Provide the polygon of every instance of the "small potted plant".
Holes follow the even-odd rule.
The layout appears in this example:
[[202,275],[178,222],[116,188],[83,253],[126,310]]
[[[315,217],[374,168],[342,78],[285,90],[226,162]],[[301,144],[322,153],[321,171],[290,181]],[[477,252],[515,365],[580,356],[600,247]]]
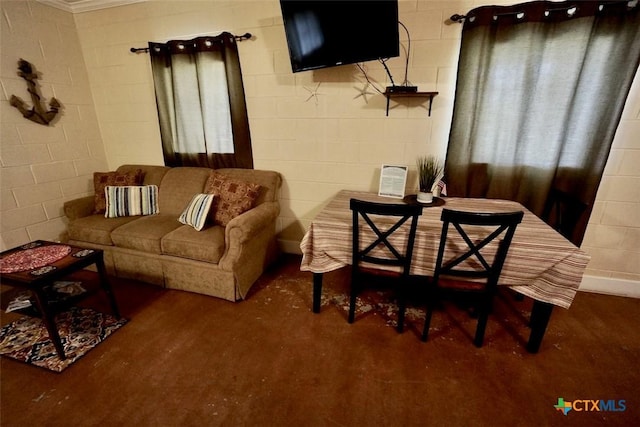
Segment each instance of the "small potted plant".
[[434,156],[430,155],[428,156],[419,156],[416,163],[417,164],[419,183],[419,191],[417,197],[417,201],[421,203],[433,203],[433,188],[435,185],[437,180],[443,171],[443,166],[439,160]]

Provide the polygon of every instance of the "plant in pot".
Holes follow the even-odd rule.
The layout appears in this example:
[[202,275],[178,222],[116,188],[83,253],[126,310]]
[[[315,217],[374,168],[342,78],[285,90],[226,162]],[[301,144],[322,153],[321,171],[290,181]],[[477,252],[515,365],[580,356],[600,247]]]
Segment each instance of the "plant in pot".
[[432,203],[433,199],[433,195],[432,191],[437,180],[443,171],[443,166],[439,160],[434,156],[429,155],[429,156],[419,156],[416,163],[417,164],[419,183],[419,191],[417,197],[417,201],[421,203]]

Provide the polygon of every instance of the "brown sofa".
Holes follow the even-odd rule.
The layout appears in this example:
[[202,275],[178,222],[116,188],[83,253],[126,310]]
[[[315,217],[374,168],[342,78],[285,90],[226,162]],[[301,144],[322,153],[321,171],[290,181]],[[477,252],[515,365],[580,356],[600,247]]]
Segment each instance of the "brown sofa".
[[207,168],[136,165],[123,165],[116,171],[120,173],[142,169],[144,176],[143,185],[158,185],[158,213],[154,215],[106,218],[104,214],[94,214],[94,195],[64,203],[64,211],[68,221],[68,243],[83,247],[104,250],[106,267],[109,274],[117,277],[130,278],[170,288],[195,292],[234,301],[245,298],[251,286],[277,257],[276,222],[280,209],[278,200],[282,177],[277,172],[251,169],[217,169],[230,178],[260,185],[260,193],[254,207],[234,218],[225,226],[209,225],[201,231],[179,222],[178,218],[194,195],[202,192],[212,170]]

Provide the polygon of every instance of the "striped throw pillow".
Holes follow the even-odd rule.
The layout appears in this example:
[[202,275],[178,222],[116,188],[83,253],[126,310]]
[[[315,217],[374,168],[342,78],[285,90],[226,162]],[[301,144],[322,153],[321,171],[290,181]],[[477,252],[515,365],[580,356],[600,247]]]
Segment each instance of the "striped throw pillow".
[[106,186],[105,190],[106,204],[105,217],[110,218],[130,216],[151,215],[158,213],[158,188],[155,184],[145,186]]
[[178,219],[182,223],[191,226],[198,231],[202,230],[206,224],[207,216],[211,207],[214,198],[214,194],[197,194],[192,199]]

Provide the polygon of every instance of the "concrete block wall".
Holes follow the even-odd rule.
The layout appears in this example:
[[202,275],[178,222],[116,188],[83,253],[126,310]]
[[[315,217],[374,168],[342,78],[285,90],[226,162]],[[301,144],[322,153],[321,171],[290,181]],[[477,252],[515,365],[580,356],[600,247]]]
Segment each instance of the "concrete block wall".
[[[408,164],[413,171],[417,155],[431,153],[444,157],[453,103],[460,25],[445,23],[447,16],[473,7],[472,2],[400,1],[400,18],[409,30],[412,42],[408,79],[422,90],[441,92],[434,99],[431,116],[427,115],[428,99],[392,100],[389,116],[385,117],[386,99],[366,82],[363,73],[354,65],[292,74],[278,0],[238,1],[153,1],[75,15],[111,169],[125,162],[162,163],[152,79],[148,56],[129,52],[130,47],[145,47],[148,41],[162,41],[230,31],[236,34],[253,33],[253,39],[239,43],[240,54],[250,122],[255,167],[280,171],[286,179],[281,193],[282,211],[279,220],[279,237],[284,250],[297,253],[301,238],[315,215],[338,190],[344,188],[377,191],[379,173],[382,163]],[[365,64],[369,78],[382,90],[390,83],[383,67],[375,61]],[[403,81],[405,56],[388,62],[395,81]],[[417,189],[417,181],[412,171],[407,192]],[[402,45],[407,46],[407,34],[401,31]],[[128,95],[115,97],[114,93]]]
[[610,279],[611,286],[625,286],[629,294],[640,295],[640,285],[635,286],[624,283],[626,281],[640,283],[640,101],[640,69],[634,81],[619,124],[588,227],[581,247],[593,256],[586,273],[596,277]]
[[[1,38],[0,63],[0,186],[1,190],[0,209],[0,247],[4,250],[37,239],[59,240],[64,239],[66,224],[62,209],[64,201],[93,193],[92,172],[107,169],[107,162],[86,68],[73,15],[32,1],[2,1],[0,18]],[[27,89],[26,81],[17,75],[19,58],[29,61],[39,74],[38,84],[41,96],[47,107],[51,97],[56,97],[63,107],[49,127],[28,120],[8,102],[12,94],[18,96],[31,108],[33,104]]]
[[[389,116],[385,116],[386,99],[366,85],[358,67],[348,66],[292,74],[278,0],[163,1],[159,0],[72,15],[59,14],[50,8],[28,1],[31,9],[45,9],[64,24],[74,19],[82,59],[76,67],[85,68],[100,132],[88,140],[89,159],[93,159],[103,140],[109,170],[125,163],[163,164],[152,79],[148,56],[129,52],[130,47],[145,47],[148,41],[160,42],[228,31],[238,34],[249,32],[255,37],[239,44],[256,168],[273,169],[283,173],[282,210],[279,220],[279,237],[284,250],[295,253],[303,235],[316,214],[340,188],[376,191],[381,163],[402,163],[411,166],[409,192],[415,190],[415,156],[426,153],[444,156],[452,113],[461,25],[448,22],[449,16],[489,3],[485,1],[400,0],[400,20],[408,27],[411,37],[408,78],[423,91],[438,91],[430,118],[424,100],[392,101]],[[640,80],[637,76],[623,116],[583,246],[593,257],[587,274],[594,279],[595,287],[624,285],[631,293],[640,291],[639,189]],[[40,134],[27,148],[34,161],[27,165],[17,165],[9,180],[36,180],[40,163],[64,163],[53,158],[51,138],[61,138],[53,133]],[[72,170],[67,164],[55,169],[63,199],[71,191],[84,192],[83,182],[67,183]],[[381,65],[370,61],[366,65],[368,76],[382,88],[390,83]],[[395,81],[404,76],[404,55],[388,62]],[[46,203],[42,202],[29,221],[14,213],[21,221],[43,223]],[[66,159],[75,169],[76,179],[82,175],[80,159]],[[3,184],[2,200],[19,209],[17,196],[6,197]],[[3,65],[2,80],[15,75]],[[88,162],[90,170],[100,170],[104,164]],[[27,30],[28,40],[40,30]],[[402,45],[407,46],[406,34],[401,30]],[[11,155],[3,145],[3,160]],[[35,145],[48,146],[46,154]],[[64,121],[64,138],[70,134]],[[22,203],[33,203],[22,196]],[[55,153],[63,157],[65,149]],[[19,140],[10,134],[10,141]]]

